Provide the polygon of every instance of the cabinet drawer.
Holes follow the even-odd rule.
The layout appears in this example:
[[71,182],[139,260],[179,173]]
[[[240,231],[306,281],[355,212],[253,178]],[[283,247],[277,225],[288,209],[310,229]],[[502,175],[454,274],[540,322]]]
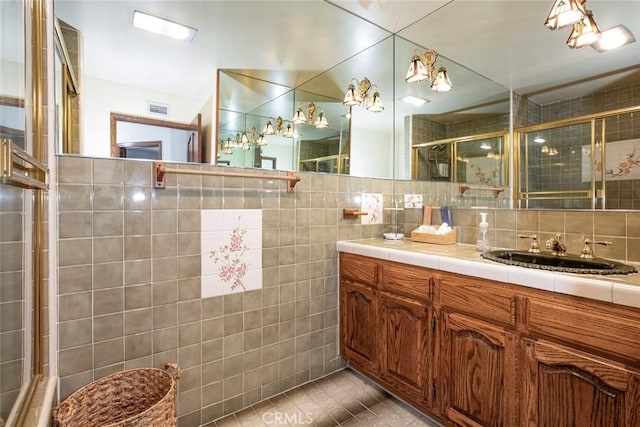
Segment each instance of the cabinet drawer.
[[433,275],[432,270],[393,262],[381,262],[381,279],[380,288],[384,291],[415,297],[424,300],[431,300],[432,296],[432,281]]
[[507,324],[516,325],[516,299],[514,293],[505,286],[498,283],[493,283],[483,279],[476,279],[471,277],[452,274],[439,273],[436,277],[438,298],[442,305],[457,310]]
[[610,354],[616,354],[637,364],[640,360],[640,319],[637,312],[633,313],[625,308],[588,301],[579,300],[568,297],[532,298],[527,301],[527,325],[530,332],[537,333],[605,351]]
[[358,282],[368,284],[374,286],[377,282],[377,273],[376,260],[367,257],[346,253],[340,253],[340,274],[341,278],[346,278]]

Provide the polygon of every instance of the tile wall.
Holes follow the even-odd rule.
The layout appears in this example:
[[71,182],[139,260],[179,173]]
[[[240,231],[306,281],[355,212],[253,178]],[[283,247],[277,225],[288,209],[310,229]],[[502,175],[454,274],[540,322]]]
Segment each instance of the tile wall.
[[0,184],[0,360],[0,418],[6,420],[22,386],[22,375],[24,359],[23,346],[25,335],[25,327],[23,321],[23,313],[27,308],[25,304],[23,251],[25,245],[23,233],[24,212],[23,207],[23,199],[26,191],[18,188]]
[[[59,156],[59,211],[58,362],[62,398],[95,379],[119,370],[147,366],[161,367],[166,361],[177,361],[185,373],[179,383],[179,424],[194,427],[341,368],[345,364],[338,355],[337,326],[338,313],[336,240],[380,236],[384,225],[364,225],[341,217],[343,207],[354,207],[361,191],[383,193],[386,201],[391,199],[392,181],[302,173],[294,193],[286,193],[285,183],[254,179],[168,175],[166,190],[151,189],[151,162]],[[201,209],[263,209],[263,289],[212,298],[200,298],[200,221]]]
[[[168,175],[167,189],[155,191],[151,186],[151,162],[64,156],[58,158],[59,176],[58,356],[62,398],[93,380],[119,370],[147,366],[159,367],[168,360],[177,361],[185,372],[179,383],[179,414],[181,426],[201,425],[344,367],[338,352],[337,321],[338,309],[336,240],[378,237],[391,223],[390,211],[385,211],[384,225],[361,225],[359,221],[342,219],[342,208],[357,207],[361,192],[383,193],[386,208],[392,206],[394,186],[396,194],[422,194],[425,204],[452,206],[453,223],[459,227],[458,242],[474,243],[481,210],[472,206],[488,206],[491,239],[496,246],[524,248],[528,242],[517,238],[518,233],[538,233],[541,241],[556,232],[565,232],[570,251],[579,250],[577,241],[587,235],[615,242],[597,255],[640,262],[640,213],[515,210],[508,209],[508,195],[458,195],[456,184],[361,178],[335,175],[298,173],[301,178],[293,193],[287,193],[283,183],[254,179]],[[200,209],[263,209],[263,289],[212,298],[201,298],[200,289]],[[421,209],[407,209],[398,214],[398,222],[407,234],[421,222]],[[441,221],[436,209],[432,222]],[[196,165],[178,166],[215,168]]]
[[[530,191],[542,190],[590,189],[590,182],[582,182],[582,160],[581,151],[584,145],[591,144],[591,128],[589,124],[581,124],[545,131],[544,137],[553,143],[560,153],[556,156],[548,156],[540,153],[536,144],[530,144],[529,157]],[[514,106],[515,128],[560,120],[636,106],[640,104],[640,83],[607,89],[587,96],[573,98],[541,106],[521,97],[517,97]],[[636,180],[608,180],[606,186],[606,209],[640,209],[640,203],[637,196],[640,186]],[[610,142],[640,138],[640,123],[633,113],[608,117],[604,123],[606,141]],[[560,209],[587,208],[591,206],[589,200],[551,200],[542,202],[530,202],[529,206]],[[602,124],[598,123],[596,127],[596,136],[601,132]]]

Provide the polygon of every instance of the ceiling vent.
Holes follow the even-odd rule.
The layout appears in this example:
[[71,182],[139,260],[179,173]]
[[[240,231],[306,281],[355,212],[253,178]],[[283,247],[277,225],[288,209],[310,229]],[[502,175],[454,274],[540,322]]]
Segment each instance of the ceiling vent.
[[169,105],[155,102],[150,102],[150,100],[147,104],[147,112],[155,115],[166,116],[164,117],[169,116]]

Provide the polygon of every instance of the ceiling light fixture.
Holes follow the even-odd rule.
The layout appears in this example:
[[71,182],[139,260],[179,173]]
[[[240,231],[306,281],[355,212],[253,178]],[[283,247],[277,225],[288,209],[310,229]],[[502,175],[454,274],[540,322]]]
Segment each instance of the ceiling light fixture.
[[402,98],[401,100],[406,103],[416,106],[420,106],[425,104],[426,103],[430,102],[428,100],[410,95]]
[[586,14],[583,4],[586,0],[555,0],[551,9],[545,22],[546,27],[552,30],[560,29],[574,24],[582,20]]
[[586,13],[583,19],[573,25],[573,29],[566,43],[570,48],[576,49],[593,44],[600,38],[600,31],[593,18],[591,10],[586,10]]
[[619,25],[612,28],[601,32],[599,39],[590,46],[599,52],[603,52],[610,50],[635,42],[635,38],[629,29],[623,25]]
[[380,92],[375,91],[373,99],[369,100],[369,94],[372,86],[378,87],[376,85],[372,85],[370,81],[366,77],[359,81],[355,78],[352,78],[345,95],[343,102],[343,104],[351,107],[360,105],[358,106],[366,107],[368,111],[375,112],[380,112],[384,110],[384,108],[380,99]]
[[133,14],[133,26],[137,28],[175,39],[184,41],[191,42],[197,33],[197,29],[168,20],[167,19],[151,15],[136,10]]
[[438,57],[438,53],[432,50],[427,50],[422,56],[416,53],[411,59],[410,66],[405,78],[405,81],[409,83],[416,82],[420,82],[427,79],[431,85],[431,89],[437,92],[449,92],[453,87],[445,67],[441,66],[435,73],[435,63]]
[[542,137],[535,137],[533,140],[533,142],[538,143],[542,143],[546,142],[546,139]]
[[493,147],[489,144],[490,143],[485,142],[481,143],[480,148],[484,150],[489,150]]

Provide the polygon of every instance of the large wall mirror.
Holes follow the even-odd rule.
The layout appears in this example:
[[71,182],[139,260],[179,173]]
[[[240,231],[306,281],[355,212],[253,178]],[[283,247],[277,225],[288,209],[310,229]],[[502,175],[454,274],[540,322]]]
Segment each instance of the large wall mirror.
[[[563,74],[557,85],[551,87],[543,65],[534,64],[521,76],[510,71],[511,51],[505,47],[504,56],[481,49],[489,32],[478,31],[478,41],[473,43],[448,30],[462,15],[482,14],[516,27],[509,15],[538,6],[522,1],[506,12],[499,1],[481,5],[451,2],[392,33],[357,15],[368,16],[364,10],[353,14],[326,1],[287,5],[299,18],[291,28],[291,35],[309,23],[310,10],[323,11],[316,27],[329,29],[323,40],[309,38],[302,48],[297,43],[281,43],[282,33],[273,29],[277,37],[266,42],[269,48],[256,55],[248,35],[235,41],[232,52],[222,45],[214,55],[210,49],[198,56],[200,62],[213,65],[204,73],[209,81],[195,88],[196,80],[184,66],[204,37],[219,36],[221,28],[171,2],[143,2],[148,9],[198,21],[198,35],[193,45],[167,43],[134,31],[130,24],[133,2],[94,2],[89,6],[76,1],[55,0],[56,15],[79,33],[82,42],[85,71],[78,72],[82,85],[81,154],[102,157],[110,156],[108,116],[113,112],[148,117],[150,104],[160,100],[169,106],[172,121],[188,123],[200,112],[203,116],[203,139],[209,143],[201,160],[222,165],[339,173],[362,177],[379,177],[506,187],[514,185],[506,178],[520,175],[507,167],[516,154],[509,130],[559,119],[563,92],[568,88],[566,102],[573,103],[577,95],[600,100],[608,87],[618,87],[632,74],[639,74],[637,65],[627,67],[625,76],[607,67],[607,60],[597,62],[602,76],[609,79],[607,84],[592,85],[593,81],[574,69],[575,76]],[[440,50],[434,68],[446,67],[454,89],[449,92],[433,92],[428,82],[406,83],[405,78],[413,55],[424,56],[430,48]],[[365,77],[372,85],[370,90],[379,92],[384,109],[375,114],[362,107],[346,108],[342,102],[349,83],[359,84]],[[487,76],[503,81],[540,75],[543,88],[525,87],[526,94],[513,93]],[[147,82],[129,75],[125,66],[115,70],[112,63],[127,64],[144,54]],[[245,17],[245,23],[265,22],[264,15],[280,16],[281,9],[272,4],[251,10]],[[305,115],[322,113],[329,125],[319,129],[311,123],[292,123],[298,107]],[[200,7],[230,13],[243,8],[233,2],[204,2]],[[149,52],[161,52],[163,57],[174,59],[170,66],[164,66]],[[281,128],[272,135],[261,136],[268,121]],[[629,206],[629,202],[609,202],[596,205],[608,208]],[[521,41],[513,41],[518,50],[540,48]],[[147,47],[142,53],[132,40],[142,39]],[[616,9],[636,10],[624,2],[616,2]],[[559,167],[576,168],[575,162],[563,162],[553,165]],[[627,185],[622,183],[610,185],[609,194]],[[579,60],[584,51],[576,52],[561,51]],[[153,82],[158,90],[141,89],[145,84]],[[118,49],[108,48],[107,39],[117,43]],[[320,51],[313,42],[325,42],[324,50]],[[518,54],[520,63],[530,61]],[[627,80],[627,88],[637,84]]]
[[[269,144],[286,148],[278,168],[324,172],[344,173],[364,177],[379,177],[506,185],[506,137],[500,136],[497,141],[458,145],[462,157],[452,156],[458,138],[493,132],[508,132],[510,114],[509,91],[469,69],[444,58],[438,58],[437,66],[445,66],[456,83],[455,90],[447,93],[433,92],[428,83],[406,83],[405,78],[412,56],[427,49],[400,37],[389,37],[295,88],[290,88],[252,77],[252,70],[222,70],[219,76],[218,163],[249,167],[260,165],[260,156],[270,156]],[[362,106],[347,107],[342,103],[349,83],[357,87],[365,78],[371,83],[370,96],[378,92],[384,109],[375,113]],[[310,107],[314,107],[316,118],[320,110],[329,123],[330,127],[319,132],[309,123],[299,126],[292,121],[298,107],[308,116]],[[486,174],[498,175],[492,180],[478,179],[480,173],[471,174],[457,164],[465,155],[476,168],[487,169]],[[282,129],[273,136],[265,135],[267,146],[259,139],[268,121],[275,125],[280,117]],[[435,145],[441,146],[435,166],[423,155],[420,147]],[[242,147],[243,133],[249,136],[250,143]],[[433,174],[432,167],[447,173]],[[288,125],[292,130],[291,135],[286,132]],[[477,149],[470,153],[471,147],[476,145]],[[492,149],[485,148],[491,143]]]

